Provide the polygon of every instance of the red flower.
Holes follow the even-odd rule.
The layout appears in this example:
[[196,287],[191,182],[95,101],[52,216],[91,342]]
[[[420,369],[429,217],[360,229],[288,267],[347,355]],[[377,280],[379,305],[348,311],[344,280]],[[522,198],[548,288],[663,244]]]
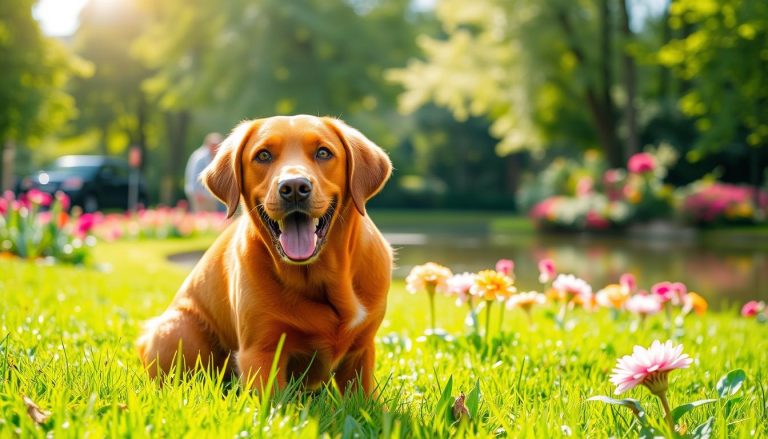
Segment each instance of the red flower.
[[764,302],[760,302],[752,300],[748,302],[742,307],[741,312],[742,316],[747,317],[753,317],[760,313],[766,306]]
[[96,215],[92,213],[87,213],[80,216],[77,223],[76,228],[78,235],[84,236],[93,228],[96,223]]
[[652,172],[655,168],[655,160],[653,156],[647,153],[639,153],[634,155],[629,159],[628,164],[628,170],[632,173],[638,174],[642,174]]
[[27,198],[30,203],[41,206],[46,207],[52,202],[53,197],[49,194],[36,189],[31,189],[27,194]]

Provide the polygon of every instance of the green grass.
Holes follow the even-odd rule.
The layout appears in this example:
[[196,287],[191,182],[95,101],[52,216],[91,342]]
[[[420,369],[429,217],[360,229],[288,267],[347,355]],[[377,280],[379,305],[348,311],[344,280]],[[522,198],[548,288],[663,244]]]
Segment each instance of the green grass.
[[[379,436],[424,437],[466,436],[561,437],[566,430],[576,437],[636,437],[630,428],[633,418],[629,410],[586,401],[589,396],[613,394],[607,378],[618,357],[630,353],[634,344],[649,345],[652,340],[669,338],[662,316],[648,320],[644,330],[631,332],[629,320],[613,321],[606,311],[593,314],[574,313],[575,325],[571,331],[557,330],[544,307],[533,315],[532,326],[519,311],[508,311],[503,334],[494,333],[494,350],[490,355],[463,333],[464,309],[439,296],[437,323],[457,337],[452,341],[420,338],[429,319],[426,296],[405,294],[402,282],[393,283],[387,316],[379,332],[376,375],[381,389],[375,401],[355,394],[342,399],[332,385],[315,394],[301,394],[294,389],[277,393],[270,401],[240,390],[236,382],[201,373],[191,378],[169,377],[162,387],[146,378],[132,346],[142,320],[162,312],[185,277],[186,270],[165,262],[165,254],[205,247],[211,238],[202,239],[98,244],[94,260],[105,263],[102,270],[42,265],[14,260],[0,260],[0,437],[153,437],[228,438],[252,436],[334,437]],[[720,402],[695,409],[682,418],[689,429],[714,415],[714,437],[765,437],[767,432],[768,350],[765,326],[731,312],[689,318],[679,339],[696,362],[690,369],[672,372],[669,396],[672,405],[715,396],[715,381],[731,369],[743,368],[748,380],[731,403]],[[452,376],[452,396],[469,392],[478,382],[481,390],[479,416],[471,422],[452,425],[435,409],[444,387]],[[28,415],[21,395],[27,395],[52,415],[39,427]],[[639,399],[651,416],[658,417],[661,408],[644,389],[634,389],[625,396]]]

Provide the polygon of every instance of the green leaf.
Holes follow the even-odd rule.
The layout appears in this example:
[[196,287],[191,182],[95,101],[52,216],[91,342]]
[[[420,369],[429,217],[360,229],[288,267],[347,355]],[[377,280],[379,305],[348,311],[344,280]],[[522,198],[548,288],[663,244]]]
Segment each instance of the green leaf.
[[638,439],[652,439],[663,438],[664,436],[651,426],[643,426],[638,432]]
[[345,419],[343,432],[342,435],[342,439],[345,439],[357,437],[357,435],[364,433],[362,428],[358,421],[352,417],[348,415]]
[[738,391],[746,378],[746,373],[741,369],[737,369],[730,372],[719,380],[716,385],[716,389],[720,398],[722,398],[733,395]]
[[480,384],[478,379],[475,386],[470,390],[466,400],[465,405],[472,419],[476,419],[479,408],[480,392]]
[[451,375],[443,388],[441,396],[436,405],[435,410],[435,420],[443,418],[448,426],[453,422],[452,407],[453,400],[452,395],[452,389],[453,381]]
[[698,426],[692,431],[691,436],[692,439],[708,439],[712,436],[713,432],[713,426],[715,419],[713,415],[706,421]]
[[587,399],[587,401],[598,401],[613,405],[619,405],[627,407],[631,409],[635,414],[644,413],[644,410],[640,404],[639,400],[631,399],[615,399],[610,397],[599,395],[601,396],[595,396]]
[[674,422],[676,422],[685,414],[697,407],[703,405],[711,403],[717,401],[716,399],[703,399],[705,400],[700,400],[681,405],[673,409],[670,414]]

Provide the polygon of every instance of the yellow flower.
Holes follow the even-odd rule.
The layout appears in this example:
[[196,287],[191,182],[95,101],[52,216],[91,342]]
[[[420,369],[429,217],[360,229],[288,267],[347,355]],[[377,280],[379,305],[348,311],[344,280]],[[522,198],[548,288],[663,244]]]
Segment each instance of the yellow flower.
[[690,311],[694,311],[698,315],[703,315],[708,308],[708,303],[703,297],[698,294],[694,292],[688,292],[684,298],[683,313],[686,314],[690,313]]
[[621,309],[630,295],[629,290],[618,284],[611,284],[597,292],[596,299],[598,305],[607,308]]
[[445,291],[447,279],[452,276],[452,272],[447,267],[431,262],[425,264],[413,267],[406,279],[406,288],[410,293],[414,294],[420,291],[426,291],[430,294],[434,294],[435,291]]
[[493,270],[484,270],[476,274],[474,284],[470,290],[470,294],[487,301],[500,300],[506,300],[509,296],[517,291],[513,284],[513,280],[508,276]]

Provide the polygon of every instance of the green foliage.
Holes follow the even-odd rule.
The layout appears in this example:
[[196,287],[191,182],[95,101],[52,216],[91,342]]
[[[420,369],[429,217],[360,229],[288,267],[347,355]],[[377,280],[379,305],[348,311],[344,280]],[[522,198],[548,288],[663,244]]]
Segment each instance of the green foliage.
[[695,119],[701,135],[698,142],[700,148],[689,157],[697,160],[702,154],[720,150],[734,143],[746,143],[753,146],[765,146],[768,142],[768,55],[765,42],[768,37],[768,3],[761,0],[726,0],[722,1],[676,0],[669,5],[670,25],[677,29],[684,29],[683,36],[671,41],[658,51],[658,62],[673,69],[677,75],[689,84],[689,90],[681,96],[679,104],[682,111]]
[[38,24],[32,17],[33,0],[7,0],[0,3],[0,146],[4,141],[11,140],[22,142],[31,139],[39,138],[63,125],[74,112],[73,99],[64,91],[69,77],[83,67],[77,60],[73,60],[64,48],[57,42],[42,35]]
[[228,2],[224,4],[173,0],[147,5],[153,17],[152,25],[137,46],[140,56],[158,72],[146,84],[146,89],[159,97],[162,108],[214,108],[223,113],[220,118],[231,124],[245,117],[300,113],[341,115],[347,117],[360,113],[385,109],[394,98],[395,88],[385,84],[382,77],[384,69],[399,64],[412,50],[415,31],[405,12],[409,3],[403,0],[379,3],[360,3],[357,10],[354,3],[338,0],[330,1],[306,0],[291,2],[272,0]]
[[73,38],[73,51],[91,65],[87,76],[74,79],[71,86],[79,111],[72,127],[75,135],[93,130],[99,134],[97,146],[100,152],[120,152],[131,143],[139,142],[143,134],[138,131],[145,129],[140,118],[148,119],[151,108],[141,88],[141,84],[149,75],[149,71],[139,62],[132,50],[132,45],[145,29],[149,17],[133,2],[125,1],[108,2],[100,1],[88,1],[80,13],[78,29]]
[[597,139],[594,121],[586,109],[589,92],[600,86],[597,61],[604,57],[611,66],[615,61],[610,54],[598,54],[596,48],[598,22],[597,1],[567,2],[558,0],[513,2],[492,0],[470,2],[448,0],[437,3],[436,14],[442,25],[443,34],[435,37],[422,36],[418,41],[426,59],[412,59],[405,68],[392,70],[388,75],[391,80],[404,86],[405,91],[399,99],[402,111],[410,112],[430,102],[449,109],[458,120],[465,120],[470,116],[484,116],[492,121],[491,133],[500,140],[496,150],[501,156],[524,149],[538,151],[551,144],[562,143],[582,148],[595,145]]

